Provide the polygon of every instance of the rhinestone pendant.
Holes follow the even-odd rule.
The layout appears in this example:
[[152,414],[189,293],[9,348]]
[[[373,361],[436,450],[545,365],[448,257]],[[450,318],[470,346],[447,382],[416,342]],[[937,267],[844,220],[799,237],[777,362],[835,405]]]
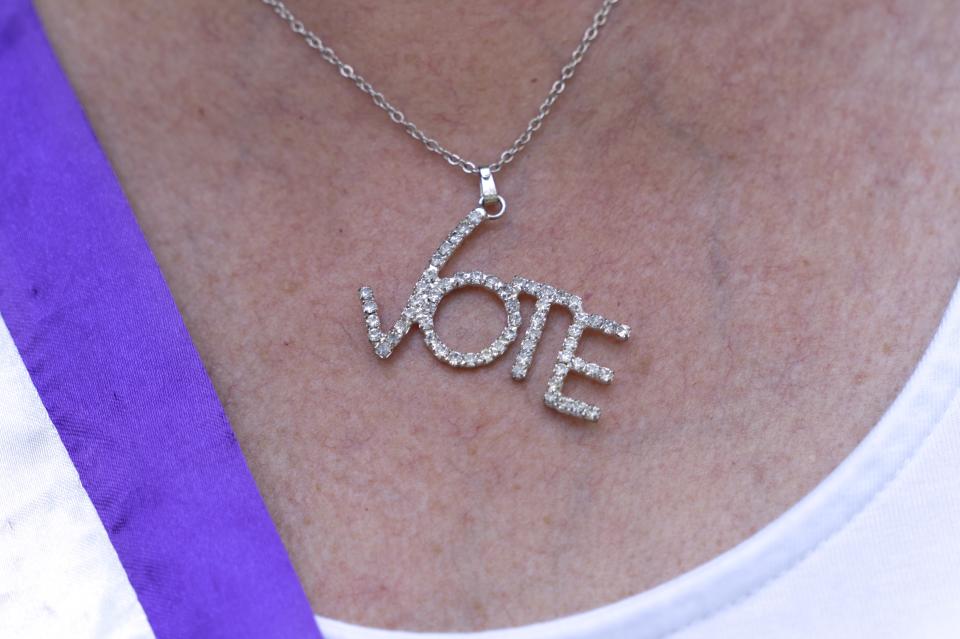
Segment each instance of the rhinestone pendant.
[[[581,298],[561,289],[518,276],[507,282],[481,271],[459,272],[447,277],[440,276],[439,271],[474,230],[483,222],[503,215],[505,203],[493,190],[493,197],[500,200],[500,211],[491,215],[481,206],[470,212],[453,230],[441,244],[416,283],[400,317],[388,331],[383,330],[373,290],[367,286],[360,289],[360,298],[369,339],[376,355],[382,359],[388,358],[399,343],[415,324],[419,327],[428,348],[441,361],[455,368],[471,368],[489,365],[503,355],[517,338],[522,321],[518,299],[521,294],[532,296],[536,299],[535,309],[513,365],[511,375],[514,380],[523,381],[529,369],[550,309],[553,305],[567,307],[573,319],[556,360],[544,397],[547,406],[562,413],[595,422],[601,414],[600,407],[563,395],[563,385],[569,373],[573,372],[602,383],[611,383],[614,374],[611,369],[583,359],[576,354],[584,330],[594,330],[614,337],[622,341],[629,337],[630,327],[584,310]],[[461,352],[448,347],[434,330],[434,314],[446,293],[467,286],[486,288],[501,299],[506,312],[506,323],[500,335],[489,345],[478,352]]]

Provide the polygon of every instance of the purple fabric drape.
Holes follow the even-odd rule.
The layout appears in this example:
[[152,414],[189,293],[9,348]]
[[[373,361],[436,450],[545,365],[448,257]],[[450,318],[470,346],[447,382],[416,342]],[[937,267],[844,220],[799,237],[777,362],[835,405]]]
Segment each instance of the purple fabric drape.
[[239,446],[157,266],[111,168],[53,54],[29,0],[0,1],[0,309],[45,406],[102,521],[158,638],[316,638],[320,634],[302,589],[246,465]]

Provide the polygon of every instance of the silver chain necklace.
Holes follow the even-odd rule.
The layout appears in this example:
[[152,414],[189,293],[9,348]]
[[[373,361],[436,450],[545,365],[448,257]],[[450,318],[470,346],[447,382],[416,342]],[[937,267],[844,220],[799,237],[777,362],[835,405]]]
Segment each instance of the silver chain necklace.
[[[379,312],[371,287],[360,288],[360,297],[369,340],[376,355],[382,359],[388,358],[414,324],[418,326],[429,349],[442,362],[457,368],[473,368],[490,364],[503,355],[517,338],[522,321],[519,303],[520,293],[536,298],[535,308],[511,371],[512,379],[519,381],[525,380],[551,307],[564,306],[574,317],[555,362],[544,398],[546,406],[563,413],[590,421],[598,421],[601,408],[562,394],[564,382],[571,371],[602,383],[610,383],[614,377],[611,369],[582,359],[576,353],[583,331],[591,329],[625,341],[630,335],[630,326],[585,311],[580,297],[556,287],[518,276],[507,282],[481,271],[459,272],[443,278],[439,272],[456,250],[482,221],[501,218],[506,210],[506,200],[497,191],[493,175],[514,159],[528,144],[575,73],[591,44],[598,36],[618,0],[604,0],[537,112],[511,146],[502,152],[496,161],[488,165],[479,165],[446,148],[412,122],[379,91],[344,61],[279,0],[262,0],[307,44],[388,114],[390,120],[447,162],[469,174],[479,174],[481,195],[477,206],[451,232],[439,247],[416,283],[400,317],[389,331],[382,330]],[[495,341],[479,352],[461,352],[448,347],[436,333],[433,319],[440,302],[447,293],[466,286],[486,288],[500,298],[506,311],[506,325]]]
[[[341,76],[352,82],[364,93],[370,96],[374,103],[388,114],[391,121],[400,126],[412,137],[420,142],[430,151],[439,155],[451,165],[459,167],[468,174],[478,174],[482,166],[468,160],[444,147],[435,139],[431,138],[392,104],[351,66],[343,62],[332,48],[328,46],[300,20],[279,0],[261,0],[265,4],[271,6],[277,15],[288,23],[293,32],[301,36],[309,47],[317,51],[324,60],[337,68]],[[560,76],[553,84],[547,96],[541,104],[536,115],[530,120],[524,132],[520,134],[509,148],[500,153],[498,160],[487,166],[493,174],[511,161],[529,142],[534,134],[541,126],[555,102],[565,89],[590,46],[606,23],[611,10],[619,0],[604,0],[571,56],[570,61],[561,69]]]

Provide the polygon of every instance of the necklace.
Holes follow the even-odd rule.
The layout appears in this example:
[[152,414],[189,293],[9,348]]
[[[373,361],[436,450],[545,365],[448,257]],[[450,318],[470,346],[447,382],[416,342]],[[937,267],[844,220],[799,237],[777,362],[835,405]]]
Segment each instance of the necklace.
[[[490,364],[504,354],[517,337],[522,323],[519,302],[521,293],[535,298],[535,308],[511,371],[512,379],[522,382],[526,377],[550,310],[554,305],[566,308],[573,318],[555,362],[544,397],[544,404],[558,412],[591,421],[598,421],[601,412],[599,407],[562,394],[564,382],[571,371],[601,383],[611,383],[614,374],[611,369],[583,359],[576,354],[582,334],[589,328],[624,341],[630,336],[630,326],[585,311],[580,297],[556,287],[519,276],[507,281],[481,271],[459,272],[445,278],[438,273],[470,234],[484,221],[499,219],[507,210],[506,200],[497,191],[493,175],[513,160],[526,146],[549,114],[553,105],[565,89],[593,41],[597,38],[617,0],[604,0],[536,114],[509,148],[501,152],[497,160],[489,165],[481,165],[463,158],[427,135],[329,47],[279,0],[260,0],[267,5],[330,64],[388,114],[390,120],[448,163],[480,178],[480,197],[477,206],[463,218],[440,245],[418,280],[399,318],[388,331],[383,330],[373,290],[367,286],[360,288],[360,300],[369,340],[377,357],[385,360],[416,323],[428,348],[439,360],[455,368],[473,368]],[[433,317],[445,294],[466,286],[486,288],[503,301],[507,322],[500,334],[490,345],[478,352],[461,352],[448,347],[436,333]]]

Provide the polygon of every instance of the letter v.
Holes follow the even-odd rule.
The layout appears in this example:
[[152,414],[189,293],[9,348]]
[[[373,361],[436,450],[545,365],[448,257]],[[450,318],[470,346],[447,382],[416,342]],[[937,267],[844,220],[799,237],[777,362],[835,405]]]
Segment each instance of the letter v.
[[430,304],[436,304],[444,294],[438,285],[439,271],[449,260],[457,249],[480,223],[488,217],[482,207],[472,211],[459,223],[438,248],[420,277],[399,318],[388,332],[382,332],[380,317],[372,288],[364,286],[359,289],[361,304],[368,332],[368,338],[377,356],[383,360],[389,356],[415,323],[419,326],[422,319],[429,316]]

